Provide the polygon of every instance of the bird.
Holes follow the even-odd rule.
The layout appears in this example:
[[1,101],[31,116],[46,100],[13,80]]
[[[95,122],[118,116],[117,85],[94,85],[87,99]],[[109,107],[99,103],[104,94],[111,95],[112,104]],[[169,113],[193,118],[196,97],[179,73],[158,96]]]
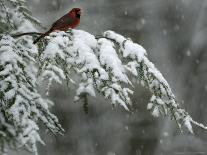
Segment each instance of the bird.
[[78,26],[80,22],[81,10],[80,8],[74,8],[71,10],[66,14],[59,19],[55,22],[54,22],[49,30],[41,35],[35,40],[34,41],[33,43],[35,44],[41,39],[46,36],[48,36],[51,32],[58,31],[66,31],[70,28],[72,29]]

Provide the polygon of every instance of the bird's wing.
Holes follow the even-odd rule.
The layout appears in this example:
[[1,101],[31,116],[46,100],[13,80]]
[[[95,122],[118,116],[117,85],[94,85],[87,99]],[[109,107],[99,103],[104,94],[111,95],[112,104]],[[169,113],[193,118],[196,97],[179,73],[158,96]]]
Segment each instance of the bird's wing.
[[73,23],[74,21],[75,20],[67,15],[69,14],[67,14],[65,15],[59,19],[54,23],[53,22],[52,29],[56,30],[54,29],[60,29],[66,26],[67,25],[69,25]]

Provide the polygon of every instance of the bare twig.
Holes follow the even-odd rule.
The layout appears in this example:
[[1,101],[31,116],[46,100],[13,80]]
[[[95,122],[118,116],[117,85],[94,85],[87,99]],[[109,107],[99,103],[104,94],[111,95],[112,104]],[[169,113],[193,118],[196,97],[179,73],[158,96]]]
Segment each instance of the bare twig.
[[44,33],[34,32],[26,32],[28,33],[15,34],[10,35],[15,38],[20,37],[26,35],[42,35]]
[[116,41],[116,40],[109,38],[106,37],[101,35],[97,35],[96,34],[95,39],[101,39],[102,38],[107,39],[117,44],[118,44]]
[[[16,34],[11,34],[11,36],[15,38],[20,37],[26,35],[41,35],[44,33],[34,32],[28,32],[24,33]],[[99,39],[104,38],[116,43],[116,41],[114,39],[108,38],[104,36],[100,35],[96,35],[95,38],[95,39]]]
[[[34,36],[37,35],[41,35],[44,33],[36,32],[24,32],[26,33],[12,34],[11,33],[11,37],[16,38],[27,35],[33,36],[34,34]],[[96,40],[103,38],[111,41],[115,44],[119,46],[120,46],[118,42],[115,40],[111,38],[106,37],[102,35],[95,35],[95,39],[98,39]]]

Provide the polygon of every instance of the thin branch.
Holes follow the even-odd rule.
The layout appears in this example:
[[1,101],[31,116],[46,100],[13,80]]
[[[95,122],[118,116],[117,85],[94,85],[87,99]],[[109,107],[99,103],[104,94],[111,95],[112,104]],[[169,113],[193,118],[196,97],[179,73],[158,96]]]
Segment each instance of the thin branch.
[[205,126],[202,124],[195,121],[191,118],[190,122],[191,120],[191,124],[192,123],[197,126],[205,130],[207,130],[207,126]]
[[95,39],[99,39],[104,38],[109,40],[117,44],[119,43],[115,41],[117,40],[110,38],[100,35],[96,35],[95,38]]
[[20,37],[26,35],[42,35],[44,33],[34,32],[26,32],[28,33],[15,34],[10,35],[15,38]]
[[[34,32],[25,32],[27,33],[14,34],[10,35],[15,38],[20,37],[26,35],[41,35],[44,33]],[[109,40],[117,44],[118,44],[115,40],[101,35],[97,35],[96,34],[95,39],[99,39],[104,38]]]

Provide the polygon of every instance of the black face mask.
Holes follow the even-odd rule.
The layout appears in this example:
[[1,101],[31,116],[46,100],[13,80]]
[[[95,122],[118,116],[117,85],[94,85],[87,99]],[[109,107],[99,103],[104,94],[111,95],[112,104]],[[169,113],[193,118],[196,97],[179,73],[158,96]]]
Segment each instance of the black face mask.
[[76,17],[79,18],[80,18],[80,14],[76,14]]

